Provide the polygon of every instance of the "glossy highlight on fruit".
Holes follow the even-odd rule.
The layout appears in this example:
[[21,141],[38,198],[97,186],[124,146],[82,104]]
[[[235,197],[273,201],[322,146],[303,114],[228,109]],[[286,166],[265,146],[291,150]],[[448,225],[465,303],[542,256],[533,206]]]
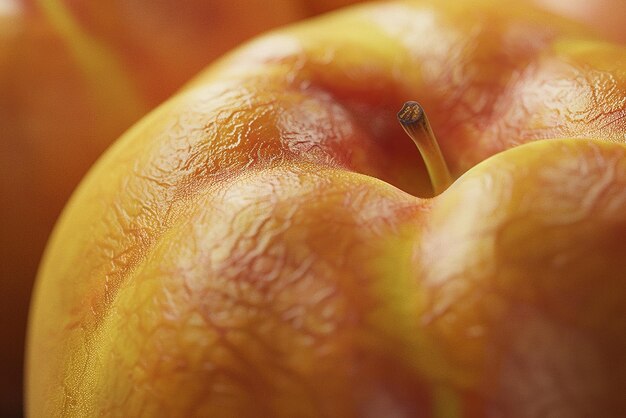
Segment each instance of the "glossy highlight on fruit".
[[[48,246],[34,297],[29,335],[27,403],[30,416],[48,416],[431,417],[619,416],[625,404],[626,298],[626,144],[626,51],[578,25],[520,4],[504,8],[499,1],[384,2],[356,7],[276,31],[251,41],[211,66],[178,94],[140,121],[113,146],[85,178],[63,215]],[[427,114],[454,182],[447,189],[434,191],[421,154],[397,122],[397,111],[408,100],[418,100]]]

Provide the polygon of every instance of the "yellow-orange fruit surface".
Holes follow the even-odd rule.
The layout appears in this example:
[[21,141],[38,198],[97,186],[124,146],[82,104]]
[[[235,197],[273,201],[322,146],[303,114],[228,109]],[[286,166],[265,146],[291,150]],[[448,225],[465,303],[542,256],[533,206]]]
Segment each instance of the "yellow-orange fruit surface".
[[[89,173],[65,210],[47,249],[33,301],[28,350],[28,412],[33,416],[384,417],[460,417],[617,416],[625,410],[626,292],[626,50],[571,22],[518,3],[503,8],[500,0],[388,2],[357,7],[258,37],[221,60],[125,134]],[[425,107],[455,181],[448,189],[434,197],[420,154],[395,121],[395,114],[405,100],[417,100]]]
[[29,295],[43,248],[59,212],[79,180],[104,149],[135,121],[171,94],[198,71],[222,53],[261,31],[352,2],[348,0],[331,1],[316,8],[304,1],[288,0],[273,0],[270,7],[261,0],[184,0],[0,0],[0,190],[2,197],[0,208],[0,331],[0,416],[18,415],[21,405],[23,351]]

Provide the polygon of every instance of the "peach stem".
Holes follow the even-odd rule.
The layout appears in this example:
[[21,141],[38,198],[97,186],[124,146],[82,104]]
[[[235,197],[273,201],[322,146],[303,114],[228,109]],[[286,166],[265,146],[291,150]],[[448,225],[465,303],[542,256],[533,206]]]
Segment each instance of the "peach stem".
[[437,141],[431,128],[427,117],[421,105],[414,101],[407,101],[397,115],[398,120],[405,131],[416,145],[424,160],[431,182],[435,195],[440,194],[452,184],[453,180]]

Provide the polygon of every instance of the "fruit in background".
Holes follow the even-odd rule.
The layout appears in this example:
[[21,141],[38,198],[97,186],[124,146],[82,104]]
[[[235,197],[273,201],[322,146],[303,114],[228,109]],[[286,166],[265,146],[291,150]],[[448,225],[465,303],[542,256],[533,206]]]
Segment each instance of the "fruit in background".
[[622,0],[533,0],[537,5],[555,13],[580,21],[594,28],[600,33],[614,40],[622,43],[626,43],[626,3]]
[[[442,1],[364,5],[258,38],[208,68],[181,92],[129,130],[89,173],[60,219],[43,262],[33,303],[28,352],[28,407],[32,416],[317,416],[614,416],[624,409],[626,333],[626,259],[625,136],[626,51],[594,37],[581,27],[519,4],[504,9],[499,1]],[[434,198],[423,160],[394,118],[399,105],[416,98],[428,112],[454,182]],[[425,152],[439,189],[447,187],[446,171],[433,152]]]
[[[131,124],[169,95],[214,58],[260,31],[310,15],[307,3],[290,0],[274,0],[271,7],[259,0],[207,1],[166,1],[126,0],[122,1],[0,0],[0,189],[4,198],[0,209],[1,251],[3,255],[0,265],[0,295],[1,340],[12,342],[3,345],[0,366],[0,416],[18,415],[21,405],[23,346],[29,295],[43,247],[54,222],[72,190],[98,155]],[[350,0],[336,0],[335,6],[347,4]]]

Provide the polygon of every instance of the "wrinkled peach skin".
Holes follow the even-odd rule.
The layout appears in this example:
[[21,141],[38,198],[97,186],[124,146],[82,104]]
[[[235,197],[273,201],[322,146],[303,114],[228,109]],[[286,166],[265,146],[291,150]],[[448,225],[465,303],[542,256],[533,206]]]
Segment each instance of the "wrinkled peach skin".
[[[618,417],[626,407],[626,154],[626,51],[574,24],[523,6],[501,7],[501,2],[448,0],[376,4],[355,7],[259,37],[214,64],[178,94],[130,129],[92,169],[67,206],[47,248],[34,296],[28,340],[27,403],[29,416],[386,417]],[[434,197],[422,158],[394,117],[405,100],[418,100],[427,112],[454,180],[449,188]]]
[[0,210],[1,249],[0,280],[0,339],[5,342],[0,350],[0,416],[15,415],[21,404],[21,381],[28,298],[42,251],[53,224],[75,185],[105,148],[134,122],[167,97],[217,56],[257,33],[352,1],[346,0],[329,1],[318,8],[310,7],[307,1],[273,0],[271,8],[262,0],[184,0],[0,0],[0,189],[3,195]]

